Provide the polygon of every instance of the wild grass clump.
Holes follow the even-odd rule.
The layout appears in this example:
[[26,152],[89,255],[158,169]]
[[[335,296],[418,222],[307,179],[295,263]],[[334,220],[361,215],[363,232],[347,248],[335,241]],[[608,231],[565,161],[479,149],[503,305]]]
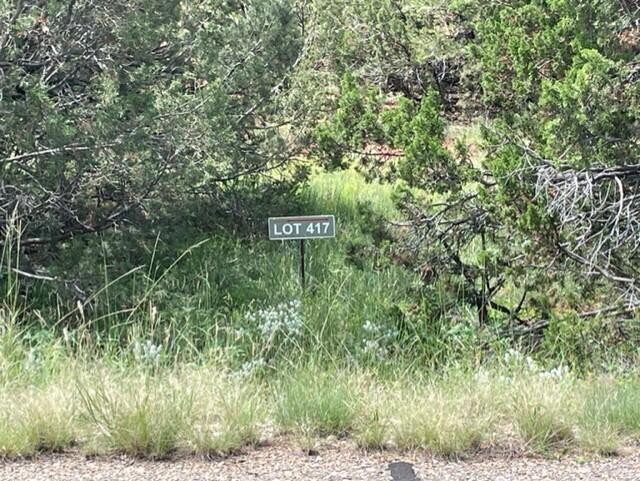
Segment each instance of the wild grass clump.
[[615,379],[608,376],[594,379],[582,386],[580,390],[581,403],[577,423],[577,428],[580,444],[584,448],[606,455],[617,453],[619,447],[630,439],[637,441],[640,437],[640,382],[637,377]]
[[355,401],[359,393],[355,379],[347,373],[333,370],[318,370],[307,367],[303,367],[281,377],[275,384],[275,419],[278,425],[286,431],[290,431],[298,435],[308,435],[325,436],[330,435],[343,436],[350,432],[354,424],[355,416]]
[[187,414],[191,412],[192,400],[188,393],[176,386],[170,378],[144,374],[140,376],[119,376],[106,373],[98,378],[92,378],[78,382],[78,393],[83,405],[83,412],[90,440],[89,449],[99,453],[110,452],[119,452],[130,455],[157,458],[165,457],[177,449],[181,433],[185,428]]
[[[615,388],[610,396],[606,398],[604,410],[604,418],[623,433],[636,439],[640,439],[640,379],[633,377],[615,382]],[[602,389],[606,389],[605,385]]]
[[75,444],[79,436],[76,403],[72,392],[64,382],[60,382],[42,388],[34,387],[9,389],[3,392],[0,402],[0,457],[19,457],[30,456],[40,452],[52,452],[61,451]]
[[577,399],[569,394],[573,385],[567,380],[550,380],[537,378],[533,376],[527,376],[523,379],[515,381],[510,393],[510,398],[509,414],[516,432],[520,438],[524,449],[540,453],[566,449],[570,447],[574,440],[572,421],[575,417]]
[[353,437],[360,447],[375,449],[393,447],[400,449],[423,449],[447,457],[457,457],[472,453],[493,441],[499,409],[493,397],[493,382],[480,382],[472,375],[462,372],[453,372],[447,375],[435,375],[427,377],[418,374],[393,376],[393,380],[368,376],[362,386]]
[[494,406],[482,397],[482,390],[475,390],[473,385],[468,387],[455,380],[438,380],[411,387],[406,384],[397,388],[397,393],[390,404],[395,414],[391,418],[393,441],[399,449],[409,449],[422,448],[446,457],[457,457],[477,451],[491,437]]
[[354,440],[359,447],[366,449],[384,449],[390,446],[390,420],[389,411],[390,405],[388,402],[389,395],[387,386],[383,383],[377,382],[370,376],[364,376],[359,395],[357,405],[357,416],[354,424],[353,435]]
[[617,383],[606,379],[594,380],[581,388],[578,410],[576,435],[579,445],[585,449],[604,455],[614,455],[623,441],[622,436],[623,427],[615,424],[610,417],[612,401],[616,397]]
[[262,440],[267,423],[267,403],[264,388],[258,383],[236,375],[230,375],[220,369],[208,368],[203,371],[195,371],[182,380],[188,385],[193,397],[192,411],[189,416],[187,428],[183,434],[185,447],[189,452],[205,455],[224,455],[235,452],[246,446],[255,446]]
[[179,369],[155,372],[140,370],[133,374],[105,372],[102,376],[85,378],[78,383],[78,395],[81,399],[87,450],[97,453],[117,452],[140,457],[163,458],[174,452],[183,452],[205,455],[221,455],[236,451],[244,446],[258,444],[265,424],[265,400],[260,386],[228,372],[222,367],[206,366],[196,369]]

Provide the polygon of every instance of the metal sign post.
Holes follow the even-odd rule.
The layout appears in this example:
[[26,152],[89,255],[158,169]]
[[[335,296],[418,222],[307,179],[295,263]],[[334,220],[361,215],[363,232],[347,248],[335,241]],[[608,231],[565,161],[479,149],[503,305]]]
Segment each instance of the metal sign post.
[[302,290],[304,291],[305,289],[305,241],[304,239],[300,239],[300,273]]
[[335,217],[332,215],[315,215],[313,216],[273,217],[268,218],[269,240],[300,240],[300,275],[302,288],[304,291],[306,282],[305,277],[305,239],[314,239],[335,238]]

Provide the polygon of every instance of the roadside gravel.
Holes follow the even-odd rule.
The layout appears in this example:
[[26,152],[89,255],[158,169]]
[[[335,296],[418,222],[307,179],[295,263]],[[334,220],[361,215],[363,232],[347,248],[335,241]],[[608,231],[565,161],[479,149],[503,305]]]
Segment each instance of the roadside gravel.
[[587,480],[640,481],[640,451],[629,452],[623,456],[582,461],[575,457],[558,460],[530,458],[476,458],[472,460],[450,462],[419,453],[403,454],[388,452],[365,453],[341,443],[322,448],[317,456],[309,456],[294,448],[285,446],[270,446],[225,459],[209,460],[190,458],[153,462],[120,457],[88,458],[75,454],[43,456],[36,459],[0,462],[0,481],[140,481],[155,480],[178,481],[313,481],[317,480],[330,481],[391,481],[389,462],[405,461],[413,464],[418,480],[427,481],[576,481]]

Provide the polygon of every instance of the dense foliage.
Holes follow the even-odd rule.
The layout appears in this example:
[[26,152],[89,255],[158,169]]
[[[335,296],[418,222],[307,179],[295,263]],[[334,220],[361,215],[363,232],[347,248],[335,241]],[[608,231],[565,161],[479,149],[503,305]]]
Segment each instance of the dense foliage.
[[[2,174],[0,223],[19,222],[23,230],[22,246],[52,244],[82,233],[92,233],[123,223],[138,225],[161,209],[194,196],[207,196],[212,209],[241,208],[258,191],[262,196],[271,182],[244,179],[286,164],[295,154],[295,145],[280,128],[286,122],[282,114],[287,92],[287,79],[300,56],[303,39],[293,6],[286,2],[233,2],[219,1],[199,3],[138,1],[88,2],[2,2],[0,57],[0,91],[2,119],[0,138]],[[230,203],[231,193],[240,191],[247,201],[237,206]]]
[[[636,339],[624,319],[637,317],[640,292],[640,6],[629,0],[426,1],[408,0],[309,1],[213,0],[198,2],[139,0],[48,2],[0,1],[0,225],[4,230],[3,252],[19,252],[19,265],[3,269],[25,277],[64,281],[83,269],[90,292],[99,292],[101,270],[92,255],[110,253],[119,274],[135,266],[117,250],[157,252],[152,240],[161,229],[173,233],[162,256],[210,234],[222,251],[236,260],[221,226],[250,226],[241,235],[259,234],[265,214],[304,209],[335,209],[349,226],[351,238],[340,243],[333,272],[403,279],[400,293],[383,293],[366,308],[366,280],[352,289],[364,295],[353,304],[378,319],[357,319],[392,324],[371,336],[387,350],[387,335],[435,358],[442,354],[434,340],[478,330],[477,344],[483,348],[494,339],[525,338],[538,348],[551,347],[550,337],[568,339],[580,358],[591,354],[573,341],[580,335],[605,338],[590,318],[612,317],[614,343]],[[271,275],[259,261],[236,279],[233,264],[223,262],[205,277],[220,291],[194,313],[202,327],[213,311],[231,324],[271,296],[247,286]],[[348,209],[325,200],[339,183],[309,201],[314,169],[341,173],[355,169],[396,206],[379,210],[368,199],[350,201]],[[315,326],[348,350],[356,335],[341,337],[329,314]],[[318,273],[319,291],[330,297],[332,281]],[[64,253],[84,242],[90,247],[82,259]],[[289,305],[290,287],[283,287],[273,306]],[[267,351],[286,346],[269,337]],[[146,287],[136,310],[152,297]]]

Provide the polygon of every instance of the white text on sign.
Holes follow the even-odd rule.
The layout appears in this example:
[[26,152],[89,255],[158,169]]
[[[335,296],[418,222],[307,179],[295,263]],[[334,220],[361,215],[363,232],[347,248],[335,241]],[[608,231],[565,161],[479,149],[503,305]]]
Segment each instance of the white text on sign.
[[325,215],[323,216],[276,217],[269,219],[269,238],[273,240],[315,239],[320,238],[330,238],[335,237],[335,220],[333,215]]

